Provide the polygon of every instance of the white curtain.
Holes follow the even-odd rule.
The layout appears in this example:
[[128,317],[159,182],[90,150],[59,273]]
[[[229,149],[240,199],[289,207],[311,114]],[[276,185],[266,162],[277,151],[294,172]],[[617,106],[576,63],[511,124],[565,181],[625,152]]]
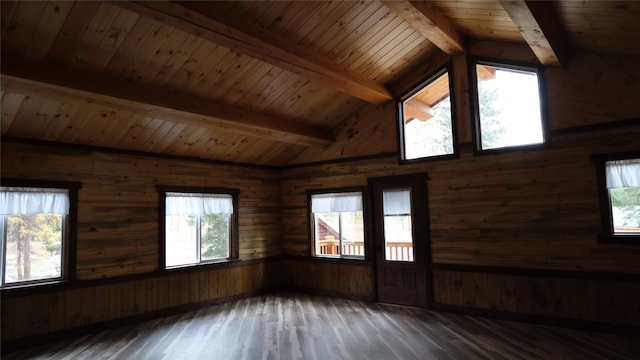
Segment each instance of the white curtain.
[[384,215],[403,215],[410,214],[411,212],[410,190],[393,190],[389,191],[383,191],[383,209]]
[[166,193],[166,215],[185,215],[208,214],[215,214],[220,213],[229,214],[233,213],[233,208],[232,195],[222,194],[201,194],[179,193],[169,193]]
[[0,215],[24,215],[47,214],[58,214],[67,215],[69,212],[69,201],[68,190],[64,189],[34,188],[18,187],[0,187]]
[[344,212],[361,211],[363,207],[362,204],[362,194],[359,192],[350,192],[346,193],[335,193],[312,195],[311,201],[312,203],[312,213],[338,212]]
[[606,164],[606,173],[607,187],[608,189],[625,187],[640,187],[640,159],[631,159],[629,160],[607,161]]

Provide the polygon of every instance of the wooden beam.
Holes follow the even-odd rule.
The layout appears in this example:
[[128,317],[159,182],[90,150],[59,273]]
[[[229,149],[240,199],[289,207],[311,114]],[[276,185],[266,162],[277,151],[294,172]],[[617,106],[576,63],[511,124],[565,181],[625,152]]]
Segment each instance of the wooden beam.
[[41,64],[32,64],[3,57],[2,69],[2,91],[34,95],[57,99],[78,98],[84,101],[99,104],[129,111],[138,115],[201,127],[228,131],[240,134],[300,145],[308,146],[323,147],[335,141],[330,129],[309,125],[295,119],[287,120],[214,103],[207,99],[203,99],[193,95],[160,91],[128,82],[124,82],[74,70]]
[[454,55],[465,52],[465,48],[463,38],[455,27],[429,2],[412,2],[405,0],[382,0],[381,2],[398,16],[402,18],[425,37],[443,51],[449,55]]
[[199,3],[183,4],[164,1],[138,2],[124,2],[116,1],[114,4],[208,41],[227,47],[232,50],[255,58],[309,79],[320,82],[337,90],[374,104],[383,104],[394,98],[385,87],[321,55],[289,41],[285,38],[266,31],[251,23],[238,18],[233,14],[209,11],[204,15]]
[[433,117],[433,109],[426,104],[416,99],[410,99],[405,101],[403,105],[404,109],[404,118],[405,124],[415,119],[424,122],[428,120]]
[[566,33],[562,26],[562,22],[553,2],[545,1],[505,0],[500,0],[502,6],[516,25],[518,26],[520,32],[542,65],[561,66],[567,65],[570,52],[570,48]]

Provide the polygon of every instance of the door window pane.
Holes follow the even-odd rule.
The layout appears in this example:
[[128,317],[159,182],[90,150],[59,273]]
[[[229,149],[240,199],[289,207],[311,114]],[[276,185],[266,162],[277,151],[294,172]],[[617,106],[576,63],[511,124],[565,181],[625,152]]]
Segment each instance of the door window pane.
[[383,190],[383,205],[384,225],[385,247],[385,260],[390,261],[401,261],[414,262],[413,245],[411,205],[411,193],[410,189]]

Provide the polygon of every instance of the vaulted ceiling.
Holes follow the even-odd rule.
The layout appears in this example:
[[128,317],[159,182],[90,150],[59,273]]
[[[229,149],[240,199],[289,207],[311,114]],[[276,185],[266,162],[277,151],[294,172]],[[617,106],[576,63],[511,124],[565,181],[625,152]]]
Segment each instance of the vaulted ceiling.
[[1,2],[2,137],[30,139],[274,166],[286,165],[307,147],[323,148],[334,142],[336,127],[369,104],[385,104],[399,96],[397,83],[415,83],[416,69],[434,57],[469,53],[470,46],[480,41],[526,44],[541,64],[549,66],[567,66],[576,50],[640,55],[640,1],[564,1],[550,2],[517,0],[465,1],[438,0],[426,1],[338,1],[92,2]]

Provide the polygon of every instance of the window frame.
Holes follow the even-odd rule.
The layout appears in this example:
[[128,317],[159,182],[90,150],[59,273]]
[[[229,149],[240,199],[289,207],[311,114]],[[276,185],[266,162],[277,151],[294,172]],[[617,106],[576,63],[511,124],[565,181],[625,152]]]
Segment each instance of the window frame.
[[[78,193],[82,186],[81,182],[46,180],[14,179],[0,179],[0,186],[9,187],[19,187],[53,189],[63,189],[68,191],[69,203],[69,214],[64,218],[63,225],[61,260],[61,277],[31,280],[5,284],[4,279],[5,269],[0,269],[0,273],[2,277],[0,280],[0,289],[4,290],[8,289],[25,288],[54,284],[66,283],[76,280],[77,254],[78,200]],[[5,237],[2,233],[2,244],[0,244],[3,259],[2,266],[6,265],[4,258],[6,252]]]
[[[408,164],[449,159],[459,158],[458,136],[457,129],[456,102],[454,90],[454,76],[452,63],[448,62],[431,73],[414,85],[396,100],[396,126],[397,130],[398,164]],[[445,73],[448,73],[449,91],[449,97],[451,105],[451,123],[452,137],[453,153],[421,157],[413,159],[406,159],[405,152],[404,110],[403,103],[431,84]]]
[[[358,262],[371,260],[371,249],[369,236],[370,232],[369,225],[370,227],[369,214],[369,204],[368,200],[369,194],[369,189],[365,186],[360,187],[349,187],[322,189],[306,190],[307,200],[307,220],[308,224],[307,228],[308,232],[308,256],[314,259],[319,259],[331,261],[356,261]],[[364,254],[362,257],[350,255],[330,256],[323,256],[315,254],[315,228],[312,219],[313,215],[312,208],[312,195],[318,195],[340,193],[351,193],[353,192],[360,192],[362,197],[363,229]]]
[[592,158],[595,163],[600,215],[601,219],[601,229],[598,235],[598,242],[602,243],[617,244],[625,244],[640,245],[640,234],[636,235],[616,235],[613,231],[612,208],[609,193],[607,186],[606,169],[606,162],[611,161],[619,160],[636,159],[640,158],[640,151],[633,151],[629,152],[593,155]]
[[[494,154],[518,151],[548,148],[550,145],[550,139],[548,119],[548,111],[544,72],[545,68],[540,64],[505,60],[501,59],[482,57],[468,57],[469,102],[471,110],[472,126],[472,135],[473,151],[474,155]],[[534,72],[537,75],[540,107],[540,122],[542,133],[542,142],[537,144],[531,144],[515,145],[489,149],[482,149],[479,103],[478,96],[478,86],[476,65],[490,65],[491,66],[518,71]]]
[[[239,189],[226,188],[220,187],[195,187],[173,186],[157,185],[159,200],[158,208],[159,212],[159,271],[173,271],[177,270],[198,268],[235,261],[239,259],[239,209],[238,205],[239,201]],[[231,216],[229,243],[229,257],[224,259],[217,259],[202,261],[196,263],[172,266],[168,268],[166,266],[166,193],[206,194],[232,195],[233,212]]]

